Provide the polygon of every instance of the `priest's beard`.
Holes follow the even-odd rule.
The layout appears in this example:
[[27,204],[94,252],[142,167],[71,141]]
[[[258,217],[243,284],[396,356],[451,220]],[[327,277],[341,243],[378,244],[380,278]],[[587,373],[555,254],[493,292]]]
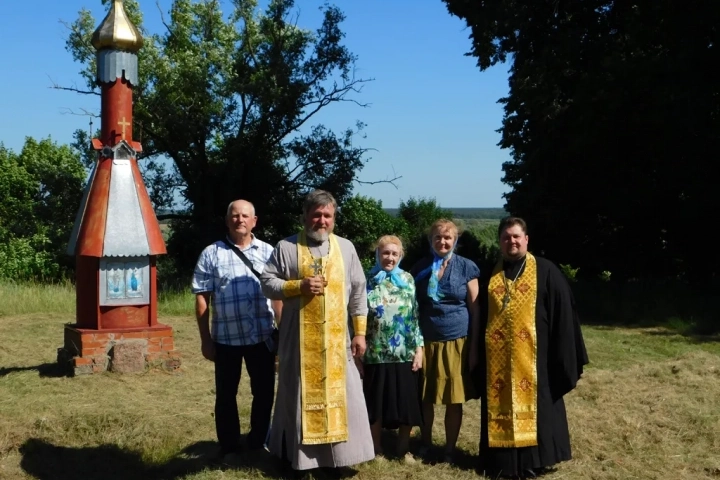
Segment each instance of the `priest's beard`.
[[332,234],[332,229],[327,230],[322,232],[315,231],[311,229],[306,229],[306,233],[307,237],[316,242],[322,243],[328,240],[330,232]]

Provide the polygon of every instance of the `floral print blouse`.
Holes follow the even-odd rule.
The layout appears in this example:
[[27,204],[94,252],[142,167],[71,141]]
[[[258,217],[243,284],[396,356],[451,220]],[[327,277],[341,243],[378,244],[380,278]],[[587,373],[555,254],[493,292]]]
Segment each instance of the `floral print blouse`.
[[418,322],[418,308],[415,293],[415,286],[413,276],[404,271],[400,274],[407,286],[403,288],[398,287],[390,281],[389,277],[378,284],[372,277],[367,281],[368,319],[366,337],[367,348],[364,357],[364,362],[369,364],[413,362],[416,348],[425,344]]

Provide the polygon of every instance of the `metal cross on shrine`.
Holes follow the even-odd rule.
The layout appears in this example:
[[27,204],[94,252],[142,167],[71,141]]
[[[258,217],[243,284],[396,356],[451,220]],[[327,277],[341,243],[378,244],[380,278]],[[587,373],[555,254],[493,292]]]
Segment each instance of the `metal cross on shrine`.
[[124,141],[126,137],[126,127],[131,126],[131,123],[126,121],[125,117],[123,116],[121,121],[117,122],[119,123],[117,124],[122,126],[122,133],[121,137]]

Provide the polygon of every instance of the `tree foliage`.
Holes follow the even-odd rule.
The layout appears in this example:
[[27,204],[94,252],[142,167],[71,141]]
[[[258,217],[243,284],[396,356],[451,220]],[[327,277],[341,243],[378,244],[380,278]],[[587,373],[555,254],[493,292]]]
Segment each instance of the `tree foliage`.
[[[229,202],[240,197],[254,202],[259,215],[258,233],[270,241],[290,233],[296,223],[302,196],[314,187],[331,191],[341,203],[351,197],[354,182],[364,163],[366,150],[353,142],[364,126],[360,122],[338,134],[312,121],[319,111],[337,102],[357,102],[353,97],[367,80],[355,78],[355,56],[342,44],[344,15],[337,7],[324,6],[321,25],[314,31],[299,27],[293,0],[272,0],[260,11],[257,0],[234,0],[230,16],[224,17],[218,0],[174,0],[160,34],[145,31],[137,1],[126,0],[125,5],[133,22],[144,32],[145,45],[139,53],[140,84],[135,91],[134,117],[136,138],[143,143],[145,178],[156,208],[168,208],[179,195],[188,208],[173,220],[169,251],[186,267],[193,264],[201,248],[223,234],[223,215]],[[89,92],[98,92],[95,82],[95,53],[89,41],[97,22],[86,9],[71,25],[66,47],[84,67],[82,71]],[[169,168],[161,159],[171,159]]]
[[337,220],[337,233],[352,240],[365,270],[369,270],[375,263],[375,250],[377,240],[384,235],[396,235],[402,239],[406,236],[409,229],[407,224],[403,218],[393,216],[384,210],[381,201],[366,197],[357,195],[348,200],[340,207]]
[[72,263],[72,258],[65,255],[65,251],[77,209],[80,203],[85,176],[85,171],[76,151],[65,145],[58,145],[49,138],[39,141],[28,137],[19,155],[0,144],[0,277],[16,280],[56,280],[65,276]]
[[451,13],[465,20],[471,32],[472,51],[481,70],[505,61],[510,65],[509,96],[500,100],[505,109],[500,146],[511,150],[512,159],[503,165],[504,182],[513,188],[506,196],[506,209],[529,220],[532,248],[558,262],[580,267],[580,274],[596,275],[602,271],[613,271],[613,278],[679,276],[700,280],[720,272],[718,258],[697,256],[693,230],[708,223],[703,212],[719,207],[718,197],[712,194],[715,178],[707,173],[720,144],[720,77],[715,66],[720,58],[717,26],[720,21],[720,4],[707,0],[688,5],[676,2],[596,0],[577,2],[557,0],[536,2],[443,0]]
[[441,218],[452,219],[452,211],[440,207],[434,198],[417,198],[411,197],[407,201],[403,201],[399,204],[398,215],[407,225],[407,232],[405,235],[405,257],[402,263],[402,268],[408,270],[414,265],[414,263],[430,252],[430,244],[428,240],[429,229],[433,222]]

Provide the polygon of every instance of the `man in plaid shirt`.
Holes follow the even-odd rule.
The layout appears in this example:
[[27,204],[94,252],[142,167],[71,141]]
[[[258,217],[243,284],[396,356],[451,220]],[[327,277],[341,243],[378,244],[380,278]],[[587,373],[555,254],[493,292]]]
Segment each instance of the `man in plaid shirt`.
[[[203,250],[195,268],[192,283],[192,291],[196,296],[196,316],[200,333],[202,354],[207,359],[215,362],[215,386],[216,390],[215,421],[221,456],[237,453],[240,449],[240,425],[236,398],[244,359],[251,383],[252,401],[250,431],[247,436],[247,447],[252,450],[263,448],[270,424],[275,382],[275,356],[271,343],[275,317],[279,319],[282,302],[268,300],[262,293],[259,279],[225,241],[217,241]],[[257,221],[253,204],[242,199],[229,204],[226,216],[228,231],[227,240],[245,254],[257,272],[261,272],[273,249],[270,245],[257,239],[252,233]],[[210,310],[212,310],[212,329],[210,325]]]

